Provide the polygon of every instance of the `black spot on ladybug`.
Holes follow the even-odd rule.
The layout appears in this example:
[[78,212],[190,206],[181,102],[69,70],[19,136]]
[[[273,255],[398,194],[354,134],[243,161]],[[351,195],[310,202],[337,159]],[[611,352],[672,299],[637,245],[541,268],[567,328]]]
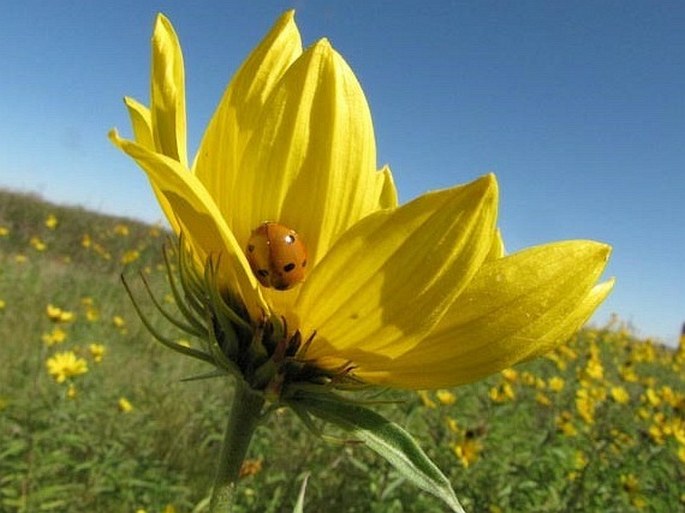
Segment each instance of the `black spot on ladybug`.
[[295,269],[295,264],[291,262],[291,263],[286,264],[283,268],[284,271],[286,272],[290,272]]
[[257,269],[257,274],[261,277],[267,277],[269,274],[268,270],[263,269],[259,269],[258,271]]
[[248,252],[252,253],[254,251],[255,247],[253,244],[249,244],[247,248],[248,250]]

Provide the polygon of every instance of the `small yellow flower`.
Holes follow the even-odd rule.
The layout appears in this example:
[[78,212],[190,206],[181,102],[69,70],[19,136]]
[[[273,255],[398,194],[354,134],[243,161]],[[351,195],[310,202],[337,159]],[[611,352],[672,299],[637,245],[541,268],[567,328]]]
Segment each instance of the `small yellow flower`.
[[14,258],[16,263],[18,264],[22,264],[27,262],[28,259],[27,259],[26,255],[22,254],[16,254]]
[[501,403],[506,401],[515,399],[516,395],[514,390],[508,382],[506,382],[496,387],[492,387],[489,392],[489,396],[492,401],[497,403]]
[[72,399],[72,400],[76,398],[78,394],[78,390],[77,389],[73,383],[70,383],[68,387],[66,394],[67,399]]
[[92,358],[95,363],[100,363],[102,360],[106,351],[106,347],[102,344],[91,343],[89,346],[89,351]]
[[8,236],[10,232],[8,228],[4,226],[0,226],[0,237],[4,237]]
[[565,386],[565,382],[563,378],[556,376],[554,376],[548,380],[548,387],[551,391],[556,392],[561,392]]
[[63,343],[67,337],[67,333],[58,326],[57,326],[49,333],[44,333],[41,338],[43,342],[46,346],[50,347],[57,344]]
[[41,251],[40,252],[44,251],[47,247],[45,243],[44,243],[39,237],[35,236],[31,238],[29,242],[32,247],[37,251]]
[[[135,160],[145,172],[175,234],[183,233],[202,275],[208,257],[216,258],[217,288],[235,300],[247,325],[257,326],[265,319],[283,319],[291,335],[312,340],[297,356],[326,373],[347,366],[352,377],[366,383],[414,390],[446,388],[470,382],[552,350],[578,329],[610,292],[612,281],[596,285],[609,257],[610,247],[591,241],[566,241],[535,247],[505,257],[497,222],[498,185],[492,174],[468,184],[431,192],[400,206],[389,166],[378,170],[375,140],[369,106],[357,78],[340,54],[323,38],[305,50],[291,10],[283,15],[233,78],[202,139],[196,158],[188,158],[184,67],[180,44],[170,21],[162,15],[157,16],[152,39],[151,106],[125,98],[132,124],[133,139],[124,139],[113,129],[110,141]],[[249,243],[268,220],[295,231],[307,247],[296,254],[307,257],[280,268],[260,249],[248,251]],[[253,272],[247,253],[269,264]]]
[[536,402],[541,405],[544,406],[551,406],[552,402],[548,396],[541,392],[539,392],[536,396]]
[[661,399],[659,395],[654,389],[650,387],[645,392],[642,398],[646,402],[653,407],[658,407],[661,403]]
[[83,374],[88,371],[87,363],[84,359],[77,357],[73,351],[58,352],[52,357],[47,359],[46,364],[49,374],[52,375],[57,383],[62,383],[69,378]]
[[132,412],[134,408],[132,404],[125,397],[121,397],[118,401],[118,409],[123,413],[127,413]]
[[125,328],[126,324],[124,318],[118,315],[114,315],[112,318],[112,322],[114,326],[120,329],[121,329]]
[[463,466],[467,468],[477,461],[483,448],[482,443],[477,439],[473,437],[465,437],[464,440],[455,444],[453,449],[455,454]]
[[127,225],[123,224],[118,224],[114,226],[114,232],[116,235],[124,237],[129,235],[129,229]]
[[125,252],[124,252],[120,259],[120,262],[125,265],[129,264],[137,260],[140,256],[140,252],[137,250],[129,250]]
[[611,388],[610,393],[612,398],[616,403],[621,404],[627,404],[630,400],[630,396],[624,387],[620,386],[616,386]]
[[501,371],[502,376],[508,381],[512,383],[516,382],[518,378],[518,372],[513,369],[509,368]]
[[58,224],[58,220],[56,216],[55,215],[51,213],[46,217],[45,222],[45,226],[50,229],[54,229],[56,228]]
[[453,405],[456,401],[456,397],[454,393],[448,390],[442,389],[436,390],[436,397],[441,404],[446,405]]
[[418,391],[418,393],[424,407],[428,408],[433,409],[437,408],[437,404],[433,401],[429,394],[429,392],[424,390]]
[[678,447],[677,453],[678,457],[681,462],[684,463],[685,463],[685,446],[682,445]]
[[4,310],[6,306],[6,304],[5,300],[1,299],[0,300],[0,311]]
[[48,317],[51,321],[56,322],[64,323],[71,322],[74,318],[73,312],[67,311],[60,308],[49,303],[46,308],[46,313]]
[[89,234],[84,234],[82,237],[81,243],[82,247],[86,248],[86,249],[90,248],[92,244],[92,240]]

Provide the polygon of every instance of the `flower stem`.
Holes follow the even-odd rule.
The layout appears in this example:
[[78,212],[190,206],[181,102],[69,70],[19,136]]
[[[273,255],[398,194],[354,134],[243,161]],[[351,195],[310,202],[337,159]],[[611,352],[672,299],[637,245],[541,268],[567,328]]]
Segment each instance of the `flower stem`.
[[240,469],[255,430],[261,418],[261,410],[265,400],[260,394],[256,393],[244,382],[237,382],[229,415],[214,482],[209,511],[213,513],[230,513],[233,503],[235,489],[239,476]]

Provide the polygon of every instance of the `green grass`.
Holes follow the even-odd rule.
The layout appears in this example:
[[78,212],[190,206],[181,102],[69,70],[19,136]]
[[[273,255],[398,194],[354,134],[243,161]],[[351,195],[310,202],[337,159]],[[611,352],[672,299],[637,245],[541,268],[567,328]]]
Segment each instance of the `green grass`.
[[[180,381],[208,369],[159,346],[141,326],[118,277],[122,270],[132,282],[142,270],[162,299],[168,291],[160,262],[165,233],[143,224],[44,203],[39,198],[0,191],[0,306],[0,481],[0,512],[181,512],[201,511],[209,489],[232,387],[226,380]],[[634,338],[620,329],[585,330],[564,349],[547,358],[517,367],[518,375],[497,375],[479,383],[453,390],[457,402],[443,405],[435,394],[385,393],[399,403],[378,407],[409,430],[449,477],[468,512],[645,511],[674,512],[685,508],[685,393],[683,356]],[[443,511],[442,505],[403,481],[384,461],[357,443],[326,443],[308,432],[290,411],[275,413],[256,434],[249,457],[262,460],[262,471],[242,479],[235,512],[291,512],[304,474],[311,472],[304,511],[383,513]],[[71,349],[87,361],[89,371],[59,385],[46,371],[46,358]],[[48,347],[41,338],[58,326],[45,314],[48,303],[74,313],[75,320],[58,325],[67,335],[64,342]],[[575,403],[579,389],[588,390],[596,402],[591,424],[582,418]],[[453,448],[480,445],[478,456],[465,467]],[[516,397],[494,402],[489,391],[508,383]],[[586,376],[592,350],[603,369],[603,377]],[[103,362],[96,364],[88,350],[91,343],[106,345]],[[611,398],[611,388],[620,385],[629,393],[629,401],[622,405]],[[549,378],[562,377],[564,389],[555,393],[549,387]],[[568,437],[560,428],[564,414],[577,434]],[[127,265],[121,259],[129,250],[138,250],[138,258]],[[123,396],[135,407],[126,414],[117,405]],[[155,325],[177,338],[158,316],[150,315]],[[44,225],[50,213],[58,219],[54,229]],[[123,327],[112,322],[115,315],[126,321]],[[78,394],[67,397],[70,382]]]

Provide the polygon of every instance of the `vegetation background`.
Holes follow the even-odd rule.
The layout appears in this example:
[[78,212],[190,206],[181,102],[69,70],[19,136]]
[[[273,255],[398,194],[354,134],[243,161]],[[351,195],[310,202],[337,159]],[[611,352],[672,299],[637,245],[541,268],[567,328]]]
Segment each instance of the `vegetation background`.
[[[162,228],[45,203],[38,198],[0,190],[0,512],[201,512],[206,504],[225,417],[231,398],[231,383],[224,380],[181,381],[206,371],[201,365],[163,348],[145,331],[120,283],[121,272],[132,282],[142,304],[150,306],[136,273],[146,275],[161,302],[173,310],[160,253],[167,234]],[[458,389],[419,393],[375,392],[383,412],[410,431],[447,475],[468,512],[622,512],[639,511],[672,512],[685,510],[685,347],[675,351],[634,337],[618,322],[601,329],[587,329],[547,357]],[[315,438],[290,411],[278,411],[257,433],[246,462],[235,512],[291,512],[303,477],[310,472],[304,511],[392,513],[442,511],[441,503],[408,484],[369,450],[336,432],[338,443]],[[162,318],[149,308],[152,322],[175,337]]]

